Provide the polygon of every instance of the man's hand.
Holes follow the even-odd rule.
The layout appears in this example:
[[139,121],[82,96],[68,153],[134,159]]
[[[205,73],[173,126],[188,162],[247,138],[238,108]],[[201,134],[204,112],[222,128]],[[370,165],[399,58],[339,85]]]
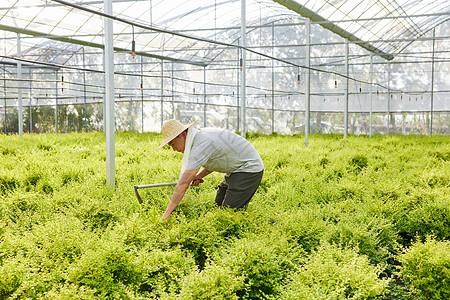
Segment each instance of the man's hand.
[[198,186],[199,184],[204,182],[205,181],[201,178],[196,178],[199,176],[197,175],[191,183],[191,186]]
[[203,170],[194,176],[194,178],[191,183],[191,186],[198,186],[199,184],[204,182],[203,178],[213,172],[206,169],[203,169]]

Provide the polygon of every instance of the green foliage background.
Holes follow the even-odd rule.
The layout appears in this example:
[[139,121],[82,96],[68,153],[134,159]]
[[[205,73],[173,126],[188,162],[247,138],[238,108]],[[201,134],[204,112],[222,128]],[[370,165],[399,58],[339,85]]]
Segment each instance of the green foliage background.
[[177,181],[182,156],[167,148],[155,151],[161,137],[157,134],[116,133],[116,189],[114,193],[105,188],[105,136],[101,133],[72,133],[56,135],[0,135],[0,299],[337,299],[448,299],[450,260],[450,138],[445,136],[428,137],[424,136],[349,137],[344,141],[340,135],[313,135],[306,150],[303,136],[250,135],[249,139],[261,154],[265,165],[265,174],[260,187],[246,211],[235,212],[213,208],[216,187],[223,175],[213,173],[198,187],[191,187],[180,205],[166,223],[160,219],[170,199],[173,187],[141,189],[144,205],[139,205],[134,194],[133,185]]

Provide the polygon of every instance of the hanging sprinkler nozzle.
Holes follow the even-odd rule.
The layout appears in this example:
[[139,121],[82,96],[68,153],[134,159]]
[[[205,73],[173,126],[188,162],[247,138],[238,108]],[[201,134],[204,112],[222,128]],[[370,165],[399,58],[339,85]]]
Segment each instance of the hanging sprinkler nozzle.
[[134,59],[136,55],[135,50],[135,46],[134,31],[134,26],[132,26],[132,51],[131,55]]
[[132,44],[132,51],[131,55],[134,59],[136,55],[135,50],[135,42],[133,39]]

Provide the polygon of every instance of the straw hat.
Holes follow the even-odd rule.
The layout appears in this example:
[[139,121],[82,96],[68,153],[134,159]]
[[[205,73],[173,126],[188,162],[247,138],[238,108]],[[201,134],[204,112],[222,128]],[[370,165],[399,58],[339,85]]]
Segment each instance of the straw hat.
[[165,122],[161,128],[161,132],[163,136],[163,140],[162,144],[156,149],[160,149],[176,137],[185,130],[197,122],[194,122],[188,125],[184,125],[180,122],[177,120],[173,119]]

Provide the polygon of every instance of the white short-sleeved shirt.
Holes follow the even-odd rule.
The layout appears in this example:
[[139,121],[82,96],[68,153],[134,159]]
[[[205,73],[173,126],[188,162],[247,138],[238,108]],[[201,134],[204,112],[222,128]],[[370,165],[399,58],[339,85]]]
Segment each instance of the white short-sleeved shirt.
[[209,170],[229,174],[237,172],[242,172],[255,173],[263,170],[264,166],[260,156],[252,144],[242,137],[230,131],[226,130],[211,128],[199,129],[198,133],[194,136],[186,170],[194,170],[203,167]]

